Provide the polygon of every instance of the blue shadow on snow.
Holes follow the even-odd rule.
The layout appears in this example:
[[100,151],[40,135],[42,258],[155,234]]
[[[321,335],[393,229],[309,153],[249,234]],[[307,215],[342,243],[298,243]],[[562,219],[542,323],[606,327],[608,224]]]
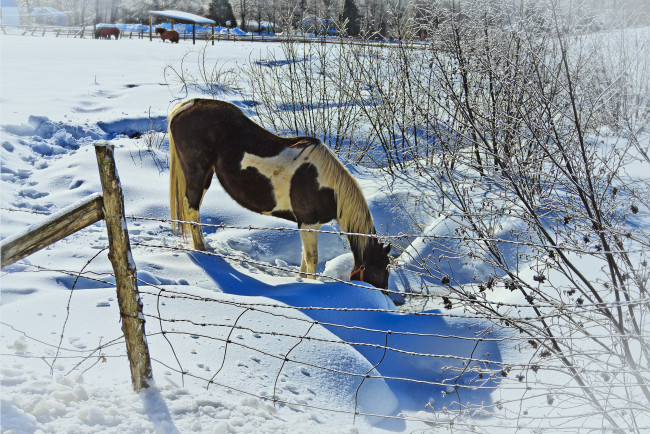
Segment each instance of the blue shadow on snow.
[[[239,272],[224,259],[191,252],[191,259],[205,271],[224,293],[245,296],[263,296],[291,306],[306,307],[300,311],[317,322],[341,325],[346,327],[324,326],[343,341],[349,342],[384,377],[395,378],[384,380],[399,400],[399,410],[422,411],[427,403],[438,411],[444,406],[452,410],[458,410],[458,404],[478,406],[491,403],[490,393],[498,384],[498,380],[489,379],[487,373],[482,380],[478,373],[469,369],[477,366],[498,371],[501,355],[496,342],[475,339],[482,331],[478,320],[443,318],[439,311],[429,311],[429,315],[417,315],[383,311],[395,309],[391,301],[377,289],[351,286],[336,282],[315,284],[299,282],[273,286]],[[310,310],[309,307],[378,309],[382,311]],[[459,376],[465,367],[464,360],[473,359],[464,375]],[[386,345],[399,351],[383,351]],[[350,329],[349,327],[360,327],[373,330]],[[432,385],[421,382],[445,383]],[[489,335],[487,339],[499,336]],[[368,345],[353,345],[363,343]]]

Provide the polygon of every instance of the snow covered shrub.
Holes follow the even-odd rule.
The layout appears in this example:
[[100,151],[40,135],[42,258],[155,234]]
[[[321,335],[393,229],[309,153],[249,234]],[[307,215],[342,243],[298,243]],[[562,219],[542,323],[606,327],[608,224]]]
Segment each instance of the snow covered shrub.
[[[518,426],[541,429],[555,426],[640,431],[650,422],[650,298],[648,294],[650,241],[647,229],[650,204],[647,116],[650,37],[646,29],[620,29],[593,32],[586,13],[571,9],[570,5],[521,1],[510,8],[497,1],[435,1],[421,14],[436,18],[422,24],[432,44],[427,54],[433,80],[429,80],[432,105],[426,107],[427,123],[420,127],[437,136],[442,151],[416,169],[432,187],[415,200],[417,212],[433,216],[432,229],[443,225],[455,231],[424,245],[430,250],[413,253],[418,271],[437,279],[436,292],[444,288],[445,308],[457,308],[502,324],[529,362],[505,369],[502,376],[512,378],[514,391],[522,382],[520,397],[512,394],[496,408],[505,418],[517,418]],[[459,279],[457,265],[476,270],[471,280]]]
[[501,325],[528,361],[504,368],[502,376],[512,383],[502,387],[512,392],[494,406],[497,413],[523,427],[549,429],[555,426],[638,431],[650,424],[650,296],[648,292],[650,241],[647,229],[650,206],[648,130],[650,91],[650,36],[647,28],[630,28],[610,21],[604,30],[589,10],[554,1],[542,3],[525,0],[509,3],[480,0],[432,0],[413,14],[400,32],[404,39],[391,45],[361,44],[315,45],[286,42],[282,56],[267,64],[256,63],[249,76],[261,120],[281,131],[319,136],[360,163],[371,164],[393,175],[415,176],[428,187],[413,192],[403,212],[431,237],[403,248],[412,270],[438,283],[421,291],[442,295],[442,307],[461,310]]
[[151,107],[149,107],[148,118],[145,125],[139,131],[143,131],[141,136],[147,150],[161,150],[162,147],[165,141],[167,132],[166,123],[163,119],[151,116]]
[[279,52],[268,50],[263,60],[250,62],[244,70],[246,74],[252,99],[258,103],[254,108],[259,119],[264,126],[280,133],[295,135],[305,135],[318,137],[334,150],[349,156],[351,148],[360,138],[359,123],[360,108],[350,96],[347,88],[339,85],[343,82],[347,82],[349,78],[344,70],[339,67],[340,59],[345,56],[346,47],[338,44],[305,43],[289,38],[282,42]]
[[648,147],[650,40],[648,29],[629,28],[609,21],[607,29],[596,26],[587,9],[572,9],[572,3],[522,1],[507,3],[484,0],[434,0],[419,7],[400,31],[403,39],[394,44],[346,43],[331,44],[283,42],[277,55],[270,51],[265,62],[252,62],[246,70],[255,110],[262,124],[281,133],[314,135],[354,162],[382,167],[389,175],[415,177],[414,188],[403,208],[404,221],[413,221],[425,236],[403,248],[411,269],[437,283],[420,291],[440,296],[441,307],[470,314],[481,320],[500,325],[526,361],[503,367],[502,399],[494,404],[494,414],[531,429],[606,429],[639,431],[650,425],[650,308],[649,279],[650,160]]
[[254,108],[260,120],[267,128],[294,135],[304,134],[319,137],[342,156],[356,162],[392,170],[405,168],[408,164],[433,156],[434,138],[422,125],[426,125],[427,111],[432,104],[432,93],[421,91],[428,88],[432,76],[426,59],[421,55],[424,45],[413,46],[408,40],[412,32],[406,27],[398,32],[404,36],[409,49],[403,49],[402,44],[381,44],[371,39],[373,34],[364,41],[333,40],[325,44],[285,39],[279,52],[269,50],[264,61],[252,62],[246,70],[253,101],[262,102]]
[[236,74],[233,68],[226,65],[226,61],[214,61],[210,59],[210,45],[208,41],[198,50],[188,50],[182,57],[178,64],[170,64],[165,67],[164,74],[165,80],[179,100],[187,98],[189,89],[197,90],[209,98],[216,98],[220,95],[235,91],[236,81]]

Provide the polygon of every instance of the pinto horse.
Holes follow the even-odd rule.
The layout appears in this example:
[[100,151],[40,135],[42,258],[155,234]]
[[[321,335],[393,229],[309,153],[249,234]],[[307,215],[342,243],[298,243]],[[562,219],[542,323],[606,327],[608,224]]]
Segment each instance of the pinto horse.
[[163,42],[167,39],[169,39],[171,43],[178,43],[179,41],[179,34],[177,31],[173,30],[166,30],[165,28],[159,27],[155,29],[155,32],[160,35],[160,37]]
[[120,34],[120,30],[116,27],[101,27],[96,30],[96,35],[94,36],[98,39],[102,38],[105,39],[111,39],[111,36],[115,36],[116,41],[118,39]]
[[[361,189],[354,178],[328,148],[319,139],[307,137],[282,138],[257,125],[235,106],[226,102],[207,99],[191,99],[177,105],[170,114],[168,127],[170,158],[170,212],[173,220],[200,223],[199,207],[215,173],[225,191],[242,206],[258,213],[275,216],[296,222],[299,227],[303,249],[300,270],[303,276],[313,278],[318,261],[317,239],[321,225],[336,219],[347,236],[354,259],[354,268],[349,279],[363,281],[379,288],[387,288],[390,245],[383,246],[375,237],[351,234],[376,234],[373,219]],[[205,241],[200,225],[173,222],[173,231],[182,235],[191,233],[195,250],[205,250]]]

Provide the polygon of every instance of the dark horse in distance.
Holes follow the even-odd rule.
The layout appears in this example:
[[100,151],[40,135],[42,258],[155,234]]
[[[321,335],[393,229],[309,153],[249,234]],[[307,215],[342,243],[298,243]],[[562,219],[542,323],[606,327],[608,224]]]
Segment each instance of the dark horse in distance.
[[118,39],[120,34],[120,30],[116,27],[101,27],[96,30],[96,31],[95,35],[96,39],[111,39],[111,36],[114,36],[116,40]]
[[160,37],[163,42],[165,42],[165,40],[169,39],[171,43],[178,43],[179,41],[179,34],[177,31],[173,30],[166,30],[165,28],[159,27],[155,29],[155,31]]
[[[327,147],[316,138],[304,137],[282,138],[266,130],[252,121],[238,108],[227,102],[205,99],[191,99],[177,105],[169,116],[170,182],[170,207],[172,219],[200,223],[199,207],[215,173],[225,191],[239,204],[252,211],[293,221],[298,224],[303,248],[300,270],[304,276],[314,278],[318,261],[317,238],[321,225],[336,219],[347,236],[354,259],[354,268],[349,279],[363,281],[379,288],[388,288],[389,245],[384,246],[374,237],[354,234],[375,234],[373,219],[362,191],[355,179]],[[174,231],[182,234],[191,233],[195,250],[205,250],[205,243],[202,228],[198,225],[173,222]]]

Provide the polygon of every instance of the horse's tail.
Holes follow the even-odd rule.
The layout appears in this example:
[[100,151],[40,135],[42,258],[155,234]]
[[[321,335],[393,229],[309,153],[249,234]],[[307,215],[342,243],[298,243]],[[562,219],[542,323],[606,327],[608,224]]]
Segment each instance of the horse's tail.
[[168,128],[170,163],[170,190],[169,194],[170,204],[170,210],[172,222],[172,228],[174,233],[183,236],[191,230],[188,223],[177,223],[175,220],[187,221],[186,208],[184,204],[186,192],[186,185],[185,176],[182,168],[180,162],[174,142],[171,127],[171,123],[176,112],[175,109],[170,116]]

